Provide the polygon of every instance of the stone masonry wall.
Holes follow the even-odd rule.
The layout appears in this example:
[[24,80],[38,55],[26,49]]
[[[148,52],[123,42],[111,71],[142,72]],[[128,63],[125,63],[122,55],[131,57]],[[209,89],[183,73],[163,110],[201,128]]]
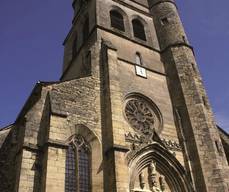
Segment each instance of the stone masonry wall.
[[46,177],[46,192],[63,191],[65,191],[65,167],[66,151],[67,150],[53,147],[49,147],[48,150],[47,166]]

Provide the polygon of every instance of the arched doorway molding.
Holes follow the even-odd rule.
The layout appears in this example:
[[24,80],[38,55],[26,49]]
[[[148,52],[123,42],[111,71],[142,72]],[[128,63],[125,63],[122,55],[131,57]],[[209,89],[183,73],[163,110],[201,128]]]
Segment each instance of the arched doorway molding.
[[194,191],[190,181],[187,176],[185,171],[183,167],[179,162],[174,156],[174,155],[165,148],[158,143],[156,142],[152,142],[152,143],[145,146],[141,147],[134,151],[130,151],[127,155],[132,157],[127,159],[129,159],[129,160],[128,164],[130,168],[130,190],[134,190],[134,185],[137,178],[144,168],[145,169],[153,161],[155,162],[157,166],[156,168],[158,172],[164,176],[169,187],[172,192],[192,192]]

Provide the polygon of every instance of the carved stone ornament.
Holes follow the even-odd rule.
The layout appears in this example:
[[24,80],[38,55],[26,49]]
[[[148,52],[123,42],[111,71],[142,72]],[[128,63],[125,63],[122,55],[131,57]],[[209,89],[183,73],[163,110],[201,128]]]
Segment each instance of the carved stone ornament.
[[162,119],[159,110],[151,103],[147,100],[141,97],[137,96],[138,97],[132,97],[128,99],[127,100],[125,108],[125,115],[127,120],[133,129],[137,132],[144,135],[148,135],[155,131],[160,134],[162,127]]
[[129,132],[125,134],[125,141],[129,143],[130,143],[130,150],[127,156],[126,157],[128,162],[130,162],[133,157],[134,156],[143,148],[149,145],[149,144],[156,143],[160,144],[162,147],[167,149],[170,153],[174,153],[177,151],[182,151],[181,145],[176,141],[164,139],[165,138],[159,138],[159,136],[155,133],[150,135],[152,136],[148,137],[145,137],[145,136],[134,133]]
[[[160,174],[156,169],[156,162],[152,161],[148,166],[139,173],[139,178],[138,176],[139,181],[136,181],[136,183],[135,187],[130,191],[137,192],[164,192],[168,191],[169,192],[168,184],[166,183],[165,176]],[[145,181],[145,174],[148,175],[148,181]],[[139,183],[139,187],[138,185]]]

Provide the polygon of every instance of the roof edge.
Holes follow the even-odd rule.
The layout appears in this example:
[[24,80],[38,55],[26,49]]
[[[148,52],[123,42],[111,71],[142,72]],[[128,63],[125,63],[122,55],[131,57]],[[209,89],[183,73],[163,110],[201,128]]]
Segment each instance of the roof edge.
[[0,132],[3,131],[10,129],[15,125],[15,123],[11,123],[13,124],[10,124],[2,128],[0,128]]
[[219,126],[217,124],[217,127],[219,130],[220,131],[229,138],[229,133],[228,133],[223,129]]

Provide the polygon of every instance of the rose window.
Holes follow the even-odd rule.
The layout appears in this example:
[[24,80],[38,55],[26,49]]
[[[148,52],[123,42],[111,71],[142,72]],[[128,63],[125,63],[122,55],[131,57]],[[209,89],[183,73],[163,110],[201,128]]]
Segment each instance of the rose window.
[[160,132],[161,127],[160,114],[157,108],[154,106],[149,102],[141,98],[137,98],[139,97],[135,98],[132,98],[127,100],[125,110],[125,114],[127,119],[129,123],[136,131],[145,135],[147,135],[151,133],[154,130],[158,132]]

